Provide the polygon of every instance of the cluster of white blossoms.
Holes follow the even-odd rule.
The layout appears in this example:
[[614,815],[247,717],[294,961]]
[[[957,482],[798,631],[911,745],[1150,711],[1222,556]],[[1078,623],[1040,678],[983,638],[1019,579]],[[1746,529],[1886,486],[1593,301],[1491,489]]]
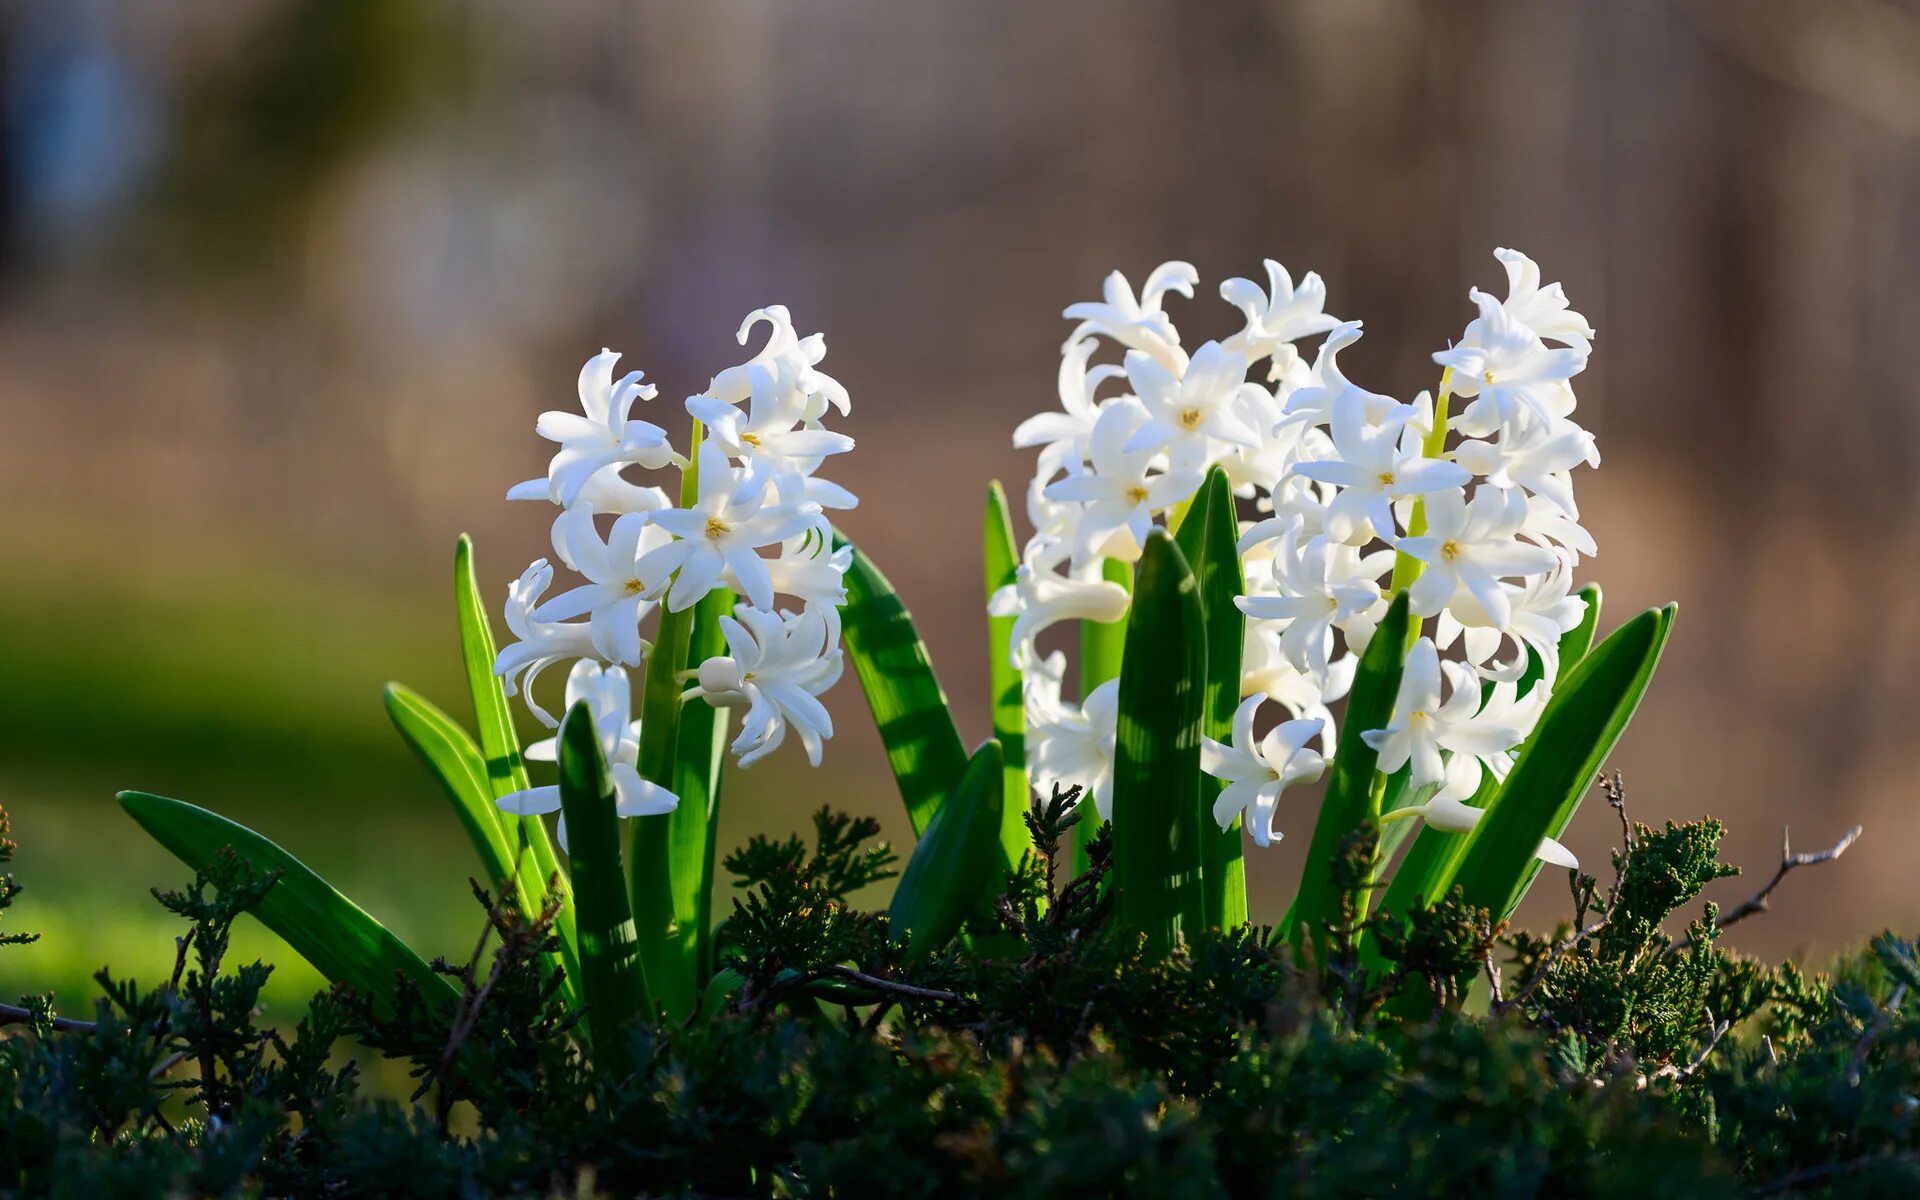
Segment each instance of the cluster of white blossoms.
[[[762,322],[772,331],[765,346],[747,362],[720,372],[684,408],[706,431],[691,460],[675,451],[664,428],[634,416],[634,405],[658,394],[638,370],[614,378],[618,354],[604,350],[586,363],[577,381],[581,412],[543,412],[536,431],[559,446],[545,475],[512,488],[508,498],[547,501],[561,509],[551,531],[555,558],[585,581],[549,598],[555,567],[543,557],[509,587],[504,620],[517,641],[501,650],[494,670],[545,726],[559,723],[532,695],[537,676],[554,663],[572,661],[565,702],[586,702],[599,726],[623,817],[669,811],[677,797],[638,774],[639,721],[629,721],[633,698],[627,668],[672,670],[692,684],[682,698],[747,710],[731,748],[743,768],[776,750],[792,730],[815,766],[833,723],[818,698],[841,674],[840,617],[849,554],[835,551],[827,510],[853,508],[857,497],[815,474],[826,458],[853,449],[853,439],[821,426],[828,411],[849,412],[848,392],[818,367],[826,351],[822,336],[797,337],[786,307],[772,306],[749,313],[737,334],[742,346]],[[722,587],[741,600],[720,622],[728,651],[682,673],[677,663],[656,664],[641,627],[657,608],[680,614]],[[692,472],[690,502],[678,507],[665,490],[628,479],[629,470]],[[537,787],[502,799],[508,811],[544,814],[560,807],[557,787]],[[528,758],[551,757],[552,741],[529,747]]]
[[[1388,609],[1398,563],[1414,617],[1437,619],[1410,651],[1391,724],[1363,735],[1388,773],[1408,767],[1410,790],[1431,798],[1400,811],[1452,830],[1470,827],[1480,810],[1466,804],[1487,771],[1502,777],[1538,718],[1558,675],[1558,639],[1582,620],[1585,604],[1571,589],[1575,565],[1596,548],[1578,520],[1570,473],[1599,461],[1593,438],[1570,418],[1576,404],[1570,380],[1586,366],[1593,329],[1523,253],[1496,250],[1509,280],[1505,299],[1470,290],[1477,313],[1454,346],[1433,356],[1443,369],[1439,404],[1425,391],[1408,403],[1361,388],[1342,372],[1338,355],[1361,338],[1361,325],[1325,313],[1326,287],[1315,273],[1296,283],[1279,263],[1266,261],[1267,283],[1229,279],[1219,293],[1245,315],[1241,331],[1188,352],[1162,304],[1171,292],[1191,299],[1199,276],[1188,263],[1165,263],[1136,292],[1118,271],[1107,278],[1102,299],[1065,309],[1076,325],[1062,348],[1060,410],[1031,418],[1014,431],[1015,446],[1038,449],[1038,466],[1025,499],[1034,531],[1014,581],[989,601],[993,614],[1015,617],[1013,658],[1025,673],[1029,765],[1036,782],[1079,784],[1108,817],[1118,684],[1100,684],[1078,706],[1061,698],[1064,659],[1037,655],[1035,638],[1066,620],[1115,621],[1127,611],[1128,591],[1106,577],[1106,562],[1135,562],[1153,525],[1176,523],[1212,466],[1221,466],[1249,513],[1239,545],[1248,590],[1241,695],[1231,746],[1208,740],[1202,766],[1227,783],[1214,812],[1224,829],[1240,812],[1257,843],[1269,845],[1281,791],[1321,776],[1337,744],[1331,707],[1351,686],[1359,657]],[[1256,740],[1255,713],[1271,698],[1290,718]],[[1325,335],[1309,361],[1297,343]],[[1107,342],[1122,361],[1093,364]],[[1531,660],[1539,680],[1521,690]]]

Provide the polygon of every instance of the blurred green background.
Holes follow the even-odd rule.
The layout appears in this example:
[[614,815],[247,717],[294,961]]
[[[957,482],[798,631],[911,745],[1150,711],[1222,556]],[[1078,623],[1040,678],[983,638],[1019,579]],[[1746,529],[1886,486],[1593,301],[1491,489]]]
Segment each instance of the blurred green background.
[[[384,721],[378,689],[396,677],[464,716],[449,599],[453,538],[471,529],[490,596],[544,549],[549,512],[503,502],[506,487],[543,469],[534,414],[570,404],[579,362],[607,344],[679,400],[740,356],[731,334],[745,310],[778,301],[830,340],[826,367],[852,389],[857,450],[835,474],[866,499],[847,522],[914,605],[969,737],[986,733],[976,514],[988,478],[1031,470],[1007,443],[1015,421],[1052,403],[1063,305],[1095,294],[1105,272],[1187,257],[1211,287],[1272,257],[1328,277],[1332,310],[1369,326],[1346,365],[1370,387],[1407,396],[1433,382],[1429,358],[1469,317],[1465,288],[1498,283],[1494,245],[1529,250],[1601,329],[1580,398],[1608,461],[1580,483],[1612,616],[1675,597],[1683,612],[1663,673],[1619,757],[1640,819],[1720,814],[1749,872],[1771,870],[1782,823],[1808,848],[1864,821],[1867,839],[1732,940],[1765,953],[1826,949],[1920,916],[1905,850],[1914,840],[1920,392],[1907,350],[1920,313],[1920,7],[1907,0],[1247,3],[509,3],[504,0],[182,0],[164,5],[18,0],[0,7],[0,613],[0,794],[22,846],[14,927],[44,931],[41,944],[0,955],[0,995],[52,988],[73,1008],[99,964],[150,977],[171,963],[173,931],[145,893],[184,874],[119,813],[111,793],[134,786],[213,806],[278,838],[428,953],[465,954],[478,930],[461,833]],[[788,752],[730,782],[721,844],[798,829],[820,802],[904,823],[851,677],[830,698],[842,729],[819,772]],[[1315,799],[1305,795],[1253,868],[1256,909],[1271,919],[1292,884]],[[258,932],[242,951],[278,958],[284,1006],[317,981]],[[1175,313],[1192,340],[1228,332],[1231,310],[1206,298]],[[1595,805],[1567,839],[1597,864],[1614,830]],[[1543,887],[1522,916],[1547,921],[1566,905]]]

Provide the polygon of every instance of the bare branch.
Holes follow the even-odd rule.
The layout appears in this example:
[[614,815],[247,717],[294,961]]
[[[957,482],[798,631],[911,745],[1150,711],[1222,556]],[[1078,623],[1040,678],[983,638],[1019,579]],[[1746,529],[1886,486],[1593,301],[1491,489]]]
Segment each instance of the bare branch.
[[[1736,907],[1719,915],[1714,924],[1715,931],[1720,930],[1754,915],[1768,911],[1771,894],[1777,889],[1789,873],[1798,868],[1822,864],[1836,860],[1848,850],[1861,835],[1863,826],[1856,825],[1849,830],[1830,848],[1816,853],[1793,853],[1788,830],[1783,826],[1781,861],[1772,878],[1754,895]],[[1670,947],[1666,957],[1672,957],[1692,947],[1694,941],[1690,937]]]
[[[34,1018],[32,1011],[26,1008],[8,1004],[0,1004],[0,1026],[30,1023]],[[57,1016],[52,1019],[52,1028],[57,1032],[93,1032],[96,1027],[95,1023]]]
[[912,985],[871,975],[854,969],[841,966],[832,966],[822,971],[821,975],[845,980],[898,996],[915,999],[965,1005],[971,1003],[966,998],[955,993]]

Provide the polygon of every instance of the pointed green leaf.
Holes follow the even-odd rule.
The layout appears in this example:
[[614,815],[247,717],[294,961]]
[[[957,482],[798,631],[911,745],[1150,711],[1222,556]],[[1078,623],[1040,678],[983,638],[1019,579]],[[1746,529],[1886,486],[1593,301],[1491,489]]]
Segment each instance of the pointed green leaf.
[[[1238,547],[1238,518],[1230,483],[1223,469],[1213,468],[1174,535],[1197,580],[1207,646],[1207,674],[1203,733],[1219,742],[1230,742],[1233,716],[1239,701],[1245,620],[1234,600],[1247,592]],[[1212,806],[1225,784],[1207,775],[1201,779],[1202,841],[1202,888],[1208,926],[1231,929],[1248,921],[1241,820],[1237,815],[1224,831],[1211,818]]]
[[515,877],[513,855],[501,824],[488,782],[486,763],[480,750],[463,728],[431,703],[403,685],[391,682],[383,692],[387,712],[395,727],[441,787],[481,861],[483,876],[495,885]]
[[1671,628],[1675,607],[1645,611],[1618,629],[1562,677],[1537,726],[1470,838],[1454,879],[1462,888],[1467,902],[1489,908],[1500,919],[1511,912],[1538,872],[1537,850],[1543,838],[1558,837],[1587,793],[1645,693]]
[[595,1050],[594,1062],[619,1077],[632,1065],[628,1049],[632,1023],[652,1009],[621,864],[617,797],[590,708],[583,702],[574,706],[562,723],[558,759],[563,813],[566,819],[587,1023]]
[[912,958],[946,945],[1004,876],[1000,834],[1004,797],[1002,786],[1003,757],[998,742],[989,738],[971,757],[959,785],[938,809],[903,870],[889,910],[891,934]]
[[[922,836],[946,795],[957,785],[969,761],[925,647],[901,598],[868,558],[855,547],[846,577],[847,601],[842,610],[843,640],[872,712],[916,837]],[[836,547],[850,547],[844,536],[836,535]]]
[[1585,601],[1586,606],[1582,619],[1574,628],[1563,635],[1558,645],[1559,674],[1562,679],[1589,651],[1593,644],[1602,610],[1602,592],[1598,583],[1589,583],[1576,593]]
[[118,798],[123,808],[161,845],[195,871],[205,869],[222,849],[229,847],[258,872],[280,872],[279,880],[250,914],[284,940],[331,982],[350,985],[390,1011],[398,975],[416,983],[429,1001],[457,1002],[457,989],[393,933],[274,842],[220,815],[187,803],[140,792],[122,792]]
[[[1336,752],[1296,897],[1281,927],[1284,934],[1297,942],[1309,935],[1317,939],[1322,928],[1333,921],[1340,910],[1340,899],[1330,869],[1342,841],[1354,830],[1378,818],[1386,780],[1376,769],[1377,753],[1363,740],[1363,732],[1384,728],[1391,719],[1405,657],[1409,626],[1407,593],[1397,594],[1361,658],[1339,731]],[[1358,898],[1364,912],[1365,896]]]
[[[1105,623],[1086,621],[1081,623],[1080,696],[1082,703],[1098,686],[1120,677],[1131,612],[1113,622]],[[1087,869],[1086,845],[1097,833],[1099,821],[1083,820],[1077,824],[1073,848],[1072,870],[1075,876]],[[1108,558],[1103,564],[1103,578],[1131,591],[1134,585],[1134,570],[1129,564]]]
[[[478,585],[471,539],[463,534],[457,544],[455,570],[456,604],[464,663],[491,794],[495,800],[529,786],[502,681],[494,673],[496,647]],[[563,901],[554,928],[566,977],[564,986],[571,1002],[578,1002],[578,964],[572,908],[567,884],[540,816],[525,816],[516,821],[504,814],[496,814],[508,844],[528,847],[540,879],[533,891],[543,895],[552,880]]]
[[491,794],[484,757],[467,732],[443,712],[402,684],[389,684],[385,693],[386,708],[398,731],[437,780],[470,839],[481,862],[483,877],[492,885],[511,883],[523,914],[530,918],[541,910],[544,889],[531,862],[531,850],[510,843]]
[[1112,804],[1114,858],[1113,885],[1118,888],[1117,919],[1128,933],[1145,933],[1151,953],[1168,954],[1180,936],[1196,934],[1207,922],[1200,881],[1203,836],[1211,827],[1211,813],[1202,813],[1200,746],[1207,685],[1207,644],[1197,581],[1174,539],[1159,529],[1149,535],[1140,561],[1120,680]]
[[[1002,748],[1004,795],[1000,836],[1010,870],[1032,846],[1023,818],[1029,806],[1030,787],[1025,762],[1024,700],[1022,674],[1010,662],[1014,616],[988,618],[988,664],[993,731]],[[984,590],[988,600],[1001,588],[1013,584],[1020,560],[1005,494],[999,481],[991,483],[983,523]]]

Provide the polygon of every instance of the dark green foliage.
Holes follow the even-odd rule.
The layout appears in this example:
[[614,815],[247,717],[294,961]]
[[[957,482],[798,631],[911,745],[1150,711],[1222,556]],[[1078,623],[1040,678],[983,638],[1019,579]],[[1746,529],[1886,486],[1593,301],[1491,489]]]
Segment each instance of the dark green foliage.
[[[1920,947],[1888,934],[1826,977],[1722,953],[1711,905],[1676,939],[1665,926],[1723,867],[1717,822],[1630,829],[1610,885],[1575,879],[1573,922],[1550,939],[1513,935],[1456,893],[1431,908],[1366,916],[1363,895],[1376,848],[1367,830],[1348,838],[1329,864],[1340,910],[1297,948],[1260,929],[1208,931],[1158,954],[1114,923],[1110,829],[1085,837],[1090,869],[1069,878],[1080,796],[1063,790],[1025,814],[1033,844],[996,906],[999,929],[908,962],[889,938],[885,916],[851,908],[848,897],[891,873],[873,823],[820,813],[811,843],[756,839],[726,861],[744,892],[716,943],[729,972],[690,1022],[631,1023],[621,1071],[590,1070],[549,956],[556,905],[533,915],[476,887],[487,929],[466,964],[434,963],[459,1003],[427,1003],[416,980],[379,1008],[343,987],[319,996],[291,1032],[268,1026],[254,1004],[269,967],[225,963],[227,930],[275,884],[226,855],[161,902],[188,922],[173,978],[148,989],[103,973],[92,1021],[57,1020],[43,999],[4,1010],[14,1035],[0,1039],[0,1195],[1036,1197],[1729,1197],[1743,1195],[1913,1195],[1920,1182]],[[406,1102],[369,1096],[351,1056],[398,1058],[419,1083]],[[1379,958],[1364,963],[1356,947],[1364,932]]]
[[[18,844],[9,839],[10,827],[9,819],[4,809],[0,809],[0,867],[10,862]],[[5,912],[21,889],[10,873],[0,874],[0,912]],[[34,933],[0,933],[0,946],[28,944],[36,940],[39,935]]]

